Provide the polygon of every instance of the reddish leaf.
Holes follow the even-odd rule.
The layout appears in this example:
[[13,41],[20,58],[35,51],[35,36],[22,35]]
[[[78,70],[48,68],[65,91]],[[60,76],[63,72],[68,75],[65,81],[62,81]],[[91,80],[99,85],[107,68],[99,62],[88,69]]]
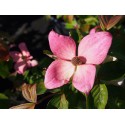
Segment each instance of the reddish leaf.
[[98,16],[101,28],[104,29],[110,30],[108,29],[110,29],[118,23],[123,17],[122,15],[116,16],[103,15],[99,15],[101,16]]
[[111,29],[111,28],[117,24],[122,18],[124,16],[113,16],[109,21],[107,26],[107,30]]
[[0,61],[7,61],[9,58],[9,52],[7,46],[2,42],[0,42]]
[[36,103],[37,101],[36,87],[36,84],[31,85],[27,84],[24,84],[22,88],[22,93],[25,99],[30,102]]
[[24,104],[23,104],[11,107],[10,109],[34,109],[35,107],[35,103],[26,103]]

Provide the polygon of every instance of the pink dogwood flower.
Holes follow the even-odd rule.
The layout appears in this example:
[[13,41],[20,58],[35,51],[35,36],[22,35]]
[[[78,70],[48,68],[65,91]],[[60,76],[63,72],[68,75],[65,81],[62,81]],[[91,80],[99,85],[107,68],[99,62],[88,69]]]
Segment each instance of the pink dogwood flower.
[[24,73],[27,68],[33,67],[37,65],[39,63],[35,60],[31,60],[34,58],[30,55],[30,53],[27,48],[25,43],[23,42],[19,44],[19,47],[21,51],[21,53],[17,51],[12,51],[11,50],[10,55],[13,59],[15,63],[14,67],[17,72],[17,73],[22,74]]
[[52,89],[60,87],[69,82],[70,78],[72,78],[72,82],[74,87],[78,90],[85,93],[85,94],[89,94],[89,93],[93,86],[95,78],[96,70],[95,64],[96,65],[97,65],[103,62],[107,55],[107,54],[112,42],[112,37],[110,33],[104,31],[96,32],[93,28],[90,32],[90,34],[84,37],[81,41],[78,47],[78,55],[76,55],[77,51],[76,50],[76,45],[74,41],[71,37],[60,35],[52,31],[49,34],[49,42],[50,48],[53,53],[57,58],[56,60],[51,63],[46,72],[45,77],[44,84],[45,82],[45,87],[49,89]]

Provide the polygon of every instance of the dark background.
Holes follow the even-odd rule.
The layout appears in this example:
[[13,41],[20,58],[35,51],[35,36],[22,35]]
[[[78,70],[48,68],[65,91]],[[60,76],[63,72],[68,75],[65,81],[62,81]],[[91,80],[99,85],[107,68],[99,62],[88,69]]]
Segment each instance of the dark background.
[[[5,15],[7,16],[0,16],[0,37],[3,37],[7,39],[5,41],[9,47],[11,45],[15,46],[9,50],[19,50],[18,48],[18,44],[21,42],[25,42],[29,51],[34,58],[35,59],[39,61],[47,55],[43,54],[43,50],[50,50],[48,42],[48,35],[49,33],[52,29],[61,34],[69,35],[68,34],[68,30],[65,29],[64,25],[63,20],[59,19],[57,21],[56,16],[45,16],[37,15],[39,16],[34,15],[28,16],[29,15],[24,16],[22,15],[18,16],[14,15],[15,16],[9,15]],[[0,77],[0,93],[4,93],[7,90],[13,90],[13,82],[8,79],[4,79]],[[15,100],[19,103],[23,103],[21,102],[25,100],[24,99],[22,96],[22,94],[16,91],[11,93],[15,93],[15,98],[10,100]],[[41,108],[41,104],[40,107],[38,104],[38,108]],[[42,107],[44,107],[44,102],[43,105]],[[45,103],[46,105],[46,102]]]

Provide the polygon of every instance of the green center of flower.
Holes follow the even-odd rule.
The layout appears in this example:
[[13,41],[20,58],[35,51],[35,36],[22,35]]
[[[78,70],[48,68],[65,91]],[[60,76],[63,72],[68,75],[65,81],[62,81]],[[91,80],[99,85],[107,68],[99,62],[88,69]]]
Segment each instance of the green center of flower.
[[86,63],[86,59],[84,57],[80,56],[75,56],[77,57],[73,57],[71,61],[74,66],[81,65]]

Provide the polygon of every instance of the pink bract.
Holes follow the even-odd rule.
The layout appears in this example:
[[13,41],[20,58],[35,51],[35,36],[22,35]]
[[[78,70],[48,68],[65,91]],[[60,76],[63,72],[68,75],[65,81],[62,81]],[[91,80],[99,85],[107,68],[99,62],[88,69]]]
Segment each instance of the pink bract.
[[85,94],[89,94],[89,93],[93,86],[95,78],[96,70],[95,64],[96,65],[101,64],[104,60],[106,58],[107,54],[112,42],[112,37],[110,33],[105,31],[95,32],[95,29],[92,29],[89,35],[85,36],[81,41],[78,47],[78,55],[76,55],[76,46],[75,42],[71,37],[67,36],[60,35],[53,31],[52,30],[49,34],[49,42],[50,48],[53,53],[57,58],[54,62],[51,63],[46,72],[45,77],[44,84],[45,82],[45,87],[49,89],[52,89],[63,86],[63,85],[68,83],[71,77],[72,77],[72,82],[74,87],[78,90],[85,93]]
[[30,53],[27,48],[25,43],[23,42],[19,44],[19,47],[21,51],[21,53],[17,51],[12,51],[11,50],[10,55],[13,59],[15,63],[15,66],[14,67],[17,73],[22,74],[24,73],[27,68],[33,67],[37,65],[39,63],[35,60],[31,60],[34,58],[30,55]]

